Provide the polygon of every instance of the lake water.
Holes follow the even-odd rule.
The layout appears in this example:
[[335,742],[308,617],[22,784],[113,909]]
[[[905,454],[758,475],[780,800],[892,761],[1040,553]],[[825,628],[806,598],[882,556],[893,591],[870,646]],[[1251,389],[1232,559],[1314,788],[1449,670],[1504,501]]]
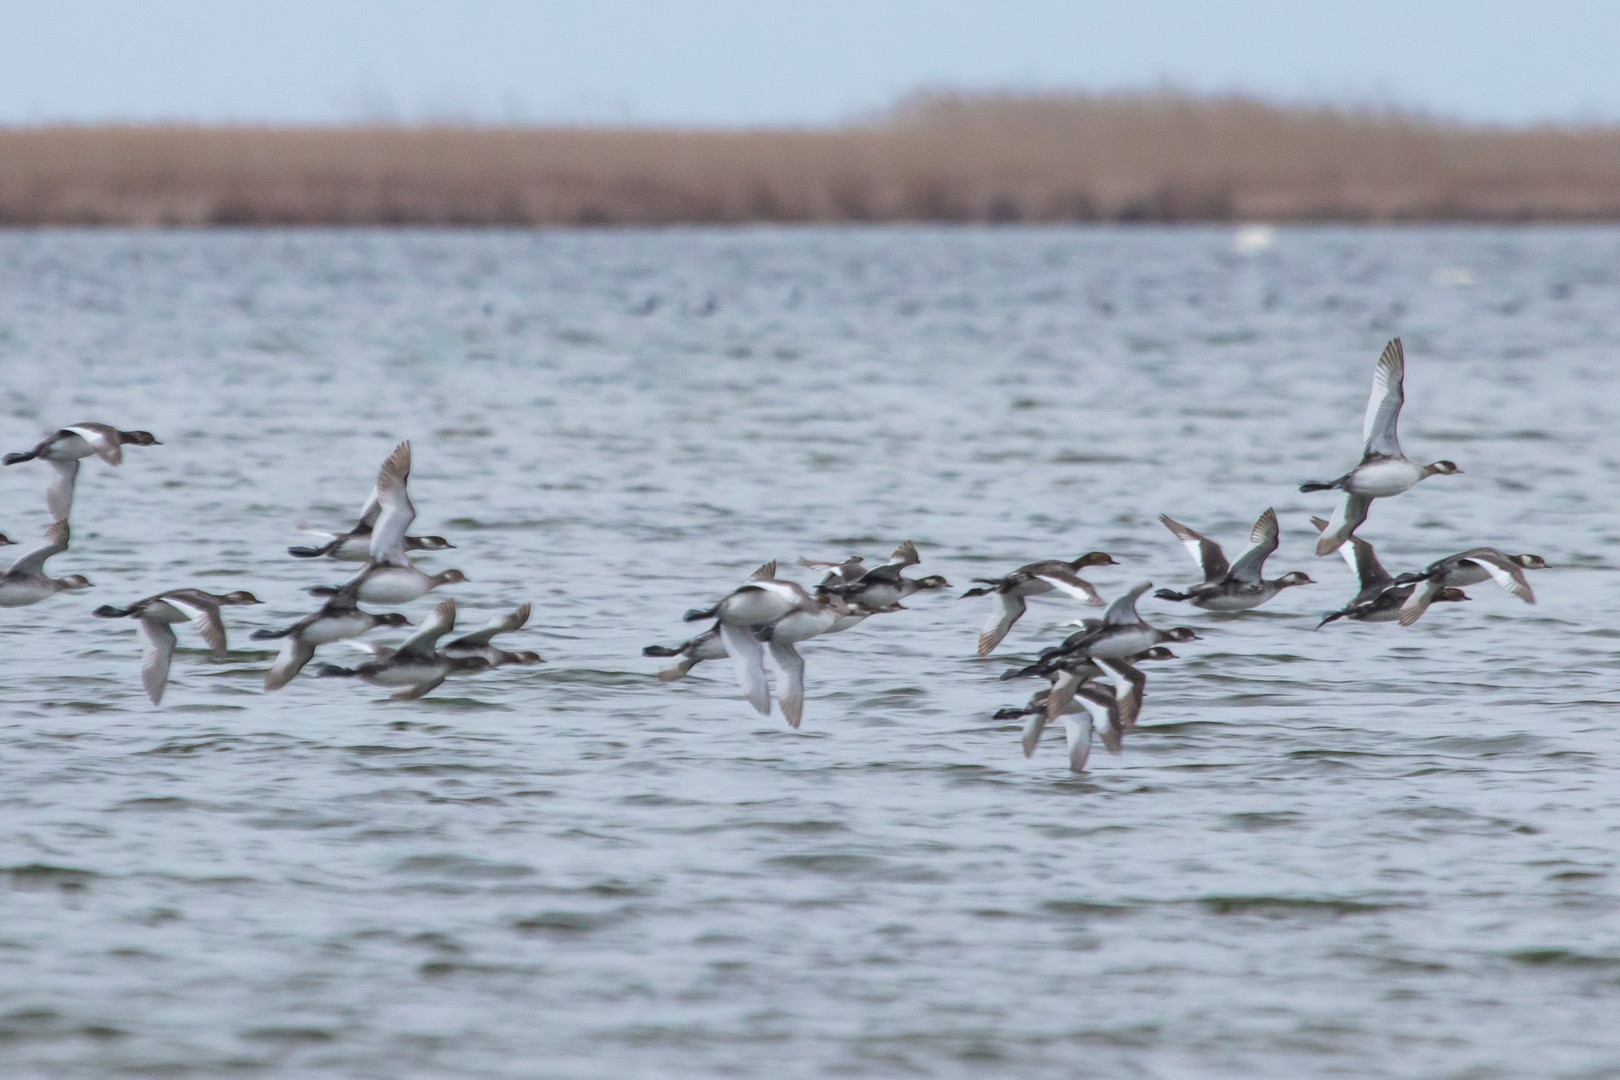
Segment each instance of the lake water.
[[[1239,258],[1227,229],[789,230],[531,233],[0,233],[1,450],[85,418],[152,430],[165,443],[81,472],[72,546],[49,569],[88,574],[96,588],[1,614],[0,1076],[251,1077],[1611,1077],[1620,1072],[1620,578],[1620,229],[1283,229],[1269,253]],[[955,599],[971,577],[1100,547],[1123,564],[1087,573],[1104,592],[1193,582],[1191,560],[1155,518],[1165,511],[1236,549],[1267,505],[1284,527],[1272,573],[1303,568],[1319,581],[1236,620],[1147,599],[1143,614],[1205,634],[1151,672],[1142,731],[1074,776],[1055,736],[1026,762],[1014,727],[989,718],[1033,689],[995,679],[1086,611],[1042,598],[990,660],[972,656],[985,601]],[[287,559],[299,523],[346,525],[395,440],[414,441],[417,529],[451,537],[465,623],[532,600],[534,620],[508,647],[539,649],[549,663],[457,681],[413,705],[358,683],[304,678],[273,696],[259,689],[271,653],[247,635],[314,610],[304,587],[343,579],[346,567]],[[690,635],[679,614],[719,596],[765,559],[886,553],[907,537],[955,588],[804,649],[810,699],[801,733],[747,709],[724,662],[662,687],[640,647]],[[1314,624],[1356,590],[1341,560],[1312,558],[1309,518],[1334,502],[1296,487],[1353,465],[1373,361],[1397,333],[1408,352],[1406,450],[1464,468],[1376,506],[1362,533],[1396,572],[1479,543],[1544,555],[1533,608],[1486,584],[1414,626]],[[178,585],[255,590],[265,607],[227,609],[233,652],[216,664],[186,627],[163,708],[141,692],[137,628],[88,613]],[[42,464],[0,471],[4,532],[30,545],[46,523]]]

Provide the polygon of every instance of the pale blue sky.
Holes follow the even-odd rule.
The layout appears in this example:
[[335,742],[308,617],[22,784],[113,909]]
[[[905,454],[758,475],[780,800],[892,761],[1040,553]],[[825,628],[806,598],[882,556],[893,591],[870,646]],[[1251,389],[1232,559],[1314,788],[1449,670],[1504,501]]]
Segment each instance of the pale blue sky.
[[1114,89],[1171,84],[1198,90],[1244,90],[1292,100],[1394,103],[1479,121],[1620,120],[1620,3],[1607,0],[1207,0],[934,0],[582,0],[576,3],[473,0],[0,0],[0,123],[121,120],[335,121],[373,118],[734,124],[823,123],[871,112],[917,86]]

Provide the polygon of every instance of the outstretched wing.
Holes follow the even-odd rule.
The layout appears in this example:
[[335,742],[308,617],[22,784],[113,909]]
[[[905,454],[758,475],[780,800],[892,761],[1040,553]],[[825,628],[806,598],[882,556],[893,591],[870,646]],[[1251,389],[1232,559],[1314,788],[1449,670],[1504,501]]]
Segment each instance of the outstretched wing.
[[1045,709],[1034,709],[1028,715],[1021,733],[1021,743],[1024,755],[1027,759],[1032,756],[1038,745],[1047,723],[1047,714]]
[[430,617],[409,637],[402,643],[396,652],[395,656],[414,655],[432,657],[437,641],[454,628],[457,612],[455,599],[447,598],[439,603]]
[[1398,619],[1401,626],[1408,627],[1418,622],[1444,587],[1438,580],[1431,578],[1424,580],[1416,585],[1399,610]]
[[1108,626],[1136,626],[1142,621],[1136,609],[1136,601],[1153,586],[1151,582],[1143,582],[1115,601],[1104,614],[1103,625]]
[[1251,531],[1250,539],[1251,545],[1232,567],[1228,576],[1233,580],[1248,584],[1259,584],[1262,580],[1264,563],[1278,547],[1280,533],[1278,521],[1273,508],[1268,508],[1256,522]]
[[200,634],[217,659],[224,658],[228,649],[227,633],[218,607],[212,604],[201,603],[185,595],[186,589],[161,595],[164,600],[183,612],[198,627]]
[[1077,773],[1083,772],[1089,759],[1094,724],[1090,715],[1082,713],[1063,716],[1062,721],[1065,731],[1070,770]]
[[782,674],[782,682],[779,687],[778,698],[783,716],[791,727],[797,729],[802,721],[805,694],[803,657],[789,644],[772,640],[768,647],[772,659]]
[[1500,587],[1529,604],[1534,604],[1535,600],[1533,592],[1521,569],[1493,551],[1477,550],[1468,554],[1463,560],[1481,566]]
[[480,629],[457,638],[447,643],[445,648],[475,648],[489,645],[494,637],[520,629],[525,625],[531,613],[531,604],[525,603],[506,615],[492,619]]
[[67,550],[70,538],[70,528],[67,520],[58,520],[45,530],[45,543],[15,561],[8,572],[15,575],[34,576],[43,572],[44,565],[48,559]]
[[979,634],[977,654],[981,657],[989,655],[1000,643],[1012,627],[1025,612],[1027,602],[1021,597],[1006,593],[992,593],[992,609]]
[[722,639],[734,663],[740,686],[747,701],[762,715],[768,715],[770,711],[770,692],[764,665],[764,651],[762,645],[747,628],[721,622],[719,627]]
[[177,638],[171,627],[166,624],[140,620],[143,633],[142,673],[143,685],[153,705],[160,704],[166,685]]
[[297,636],[287,638],[278,656],[267,673],[264,682],[264,688],[268,691],[279,690],[289,683],[315,655],[315,647]]
[[[1382,566],[1377,558],[1371,543],[1355,536],[1350,536],[1348,544],[1340,544],[1337,549],[1358,581],[1361,591],[1356,602],[1377,595],[1394,583],[1394,579]],[[1318,517],[1311,517],[1312,524],[1319,530],[1325,530],[1329,523]]]
[[1226,576],[1229,566],[1222,550],[1216,542],[1164,514],[1160,514],[1159,520],[1187,549],[1203,574],[1206,582],[1217,582]]
[[1068,708],[1087,676],[1079,672],[1065,668],[1059,668],[1054,673],[1054,678],[1046,698],[1046,714],[1049,721],[1057,719]]
[[1146,676],[1138,669],[1123,660],[1108,660],[1098,659],[1093,661],[1108,679],[1114,684],[1115,692],[1116,717],[1121,730],[1129,730],[1135,726],[1145,694]]
[[1377,363],[1364,420],[1364,453],[1393,457],[1401,456],[1397,433],[1397,423],[1404,400],[1404,353],[1401,340],[1396,337],[1387,344]]
[[56,478],[46,492],[47,507],[54,521],[66,521],[70,518],[79,468],[79,460],[59,461],[50,461],[56,473]]
[[888,560],[888,565],[903,569],[920,563],[920,557],[913,542],[908,540],[898,545]]
[[1371,500],[1364,496],[1347,492],[1320,536],[1315,550],[1316,556],[1326,556],[1343,545],[1366,519]]
[[411,449],[409,441],[397,445],[380,469],[376,486],[376,496],[380,509],[370,542],[370,557],[375,562],[407,567],[405,543],[406,533],[416,514],[408,493],[408,480],[411,467]]

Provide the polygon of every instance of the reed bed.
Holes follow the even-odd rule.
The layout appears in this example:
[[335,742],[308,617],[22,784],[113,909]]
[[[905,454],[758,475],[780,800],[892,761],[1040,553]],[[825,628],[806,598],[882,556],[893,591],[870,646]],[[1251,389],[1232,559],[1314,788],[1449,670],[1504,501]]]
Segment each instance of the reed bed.
[[177,226],[360,225],[507,226],[778,222],[1395,221],[1620,220],[1620,127],[1495,128],[1448,123],[1412,114],[1282,106],[1239,97],[931,94],[915,97],[867,122],[823,129],[722,130],[403,125],[331,127],[62,126],[0,129],[0,224]]

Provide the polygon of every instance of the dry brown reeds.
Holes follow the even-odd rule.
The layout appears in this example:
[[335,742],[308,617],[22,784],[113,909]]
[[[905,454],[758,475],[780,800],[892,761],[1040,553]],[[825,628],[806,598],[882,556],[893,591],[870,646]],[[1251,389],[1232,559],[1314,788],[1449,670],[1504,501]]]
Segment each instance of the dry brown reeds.
[[1239,97],[1207,98],[1159,93],[1124,95],[921,95],[870,122],[831,129],[731,130],[414,126],[312,127],[62,126],[0,130],[0,225],[502,225],[917,221],[1487,221],[1620,219],[1620,127],[1497,129],[1448,123],[1409,114],[1282,106]]

